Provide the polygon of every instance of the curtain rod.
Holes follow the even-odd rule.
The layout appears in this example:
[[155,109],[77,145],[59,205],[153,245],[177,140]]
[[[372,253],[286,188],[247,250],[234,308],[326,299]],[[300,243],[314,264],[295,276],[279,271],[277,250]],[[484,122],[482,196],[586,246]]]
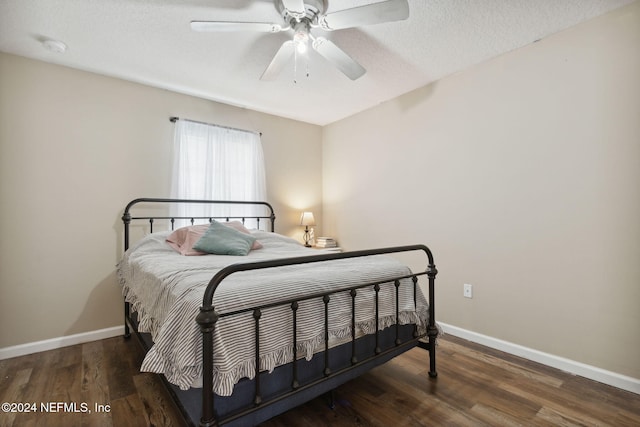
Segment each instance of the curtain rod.
[[212,126],[216,126],[222,128],[232,130],[252,133],[257,134],[262,137],[262,132],[253,131],[226,126],[199,121],[197,121],[189,119],[180,119],[179,117],[173,116],[168,119],[174,123],[179,120],[183,120],[188,121],[195,123]]

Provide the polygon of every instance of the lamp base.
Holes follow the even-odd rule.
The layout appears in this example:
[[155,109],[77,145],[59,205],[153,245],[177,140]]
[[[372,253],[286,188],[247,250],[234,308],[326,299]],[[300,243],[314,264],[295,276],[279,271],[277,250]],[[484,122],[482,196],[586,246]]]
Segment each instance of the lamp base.
[[311,239],[311,234],[309,229],[308,226],[305,226],[305,230],[303,235],[304,245],[306,247],[311,247],[313,246],[309,243]]

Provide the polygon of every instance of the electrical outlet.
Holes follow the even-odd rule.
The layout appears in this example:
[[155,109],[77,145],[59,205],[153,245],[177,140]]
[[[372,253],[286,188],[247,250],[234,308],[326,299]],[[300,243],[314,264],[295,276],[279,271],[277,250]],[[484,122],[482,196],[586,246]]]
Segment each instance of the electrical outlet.
[[463,291],[463,296],[467,298],[472,298],[473,292],[473,288],[471,284],[464,284]]

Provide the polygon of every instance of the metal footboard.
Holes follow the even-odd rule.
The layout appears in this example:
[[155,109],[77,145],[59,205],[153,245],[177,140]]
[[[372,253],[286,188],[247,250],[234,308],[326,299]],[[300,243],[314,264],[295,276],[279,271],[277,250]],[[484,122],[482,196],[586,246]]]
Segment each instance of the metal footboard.
[[[375,341],[375,355],[371,359],[384,355],[378,344],[379,328],[378,294],[382,284],[391,283],[395,286],[396,308],[396,347],[414,345],[418,340],[427,336],[430,361],[429,375],[433,377],[437,376],[435,360],[435,343],[438,333],[435,321],[434,286],[437,272],[431,251],[424,245],[405,246],[289,258],[231,265],[220,270],[209,282],[203,298],[203,304],[196,319],[202,332],[203,360],[202,415],[200,426],[214,426],[240,418],[253,411],[258,407],[277,402],[305,388],[313,387],[324,380],[316,381],[301,387],[298,381],[296,345],[296,315],[300,302],[320,297],[324,304],[324,374],[325,378],[356,368],[368,360],[359,361],[355,354],[355,299],[359,289],[371,287],[375,290],[376,322]],[[279,267],[377,255],[398,253],[411,251],[423,251],[429,260],[426,271],[377,282],[348,287],[336,291],[313,294],[300,298],[285,300],[274,303],[221,314],[217,313],[213,304],[214,294],[225,278],[238,272],[274,268]],[[223,317],[236,315],[252,311],[255,322],[254,332],[255,340],[255,373],[254,408],[249,408],[223,420],[216,419],[213,386],[213,357],[214,353],[213,334],[217,321]],[[294,352],[292,365],[293,377],[290,391],[267,401],[263,401],[260,382],[260,319],[263,311],[267,308],[290,305],[293,327],[292,341]],[[344,368],[339,372],[333,372],[329,362],[329,348],[328,315],[331,296],[340,292],[348,292],[351,297],[352,352],[351,366]],[[402,342],[399,337],[399,313],[398,304],[400,279],[412,278],[414,305],[416,300],[418,277],[424,275],[429,277],[429,319],[426,334],[418,334],[417,325],[414,325],[413,339],[407,342]],[[386,352],[394,350],[389,348]]]

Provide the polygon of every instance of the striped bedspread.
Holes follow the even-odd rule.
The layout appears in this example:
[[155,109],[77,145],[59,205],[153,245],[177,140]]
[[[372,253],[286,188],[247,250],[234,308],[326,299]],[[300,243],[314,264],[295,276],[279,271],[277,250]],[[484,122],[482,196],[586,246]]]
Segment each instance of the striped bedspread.
[[[124,296],[138,314],[139,331],[151,333],[154,343],[144,360],[140,370],[164,374],[169,381],[183,389],[202,386],[202,367],[201,333],[195,319],[201,305],[204,289],[216,272],[229,264],[295,256],[316,255],[322,252],[306,248],[295,240],[273,233],[255,231],[254,234],[263,246],[245,256],[181,256],[165,243],[168,232],[154,233],[145,237],[127,251],[118,266],[118,275]],[[214,305],[219,314],[319,292],[339,289],[352,285],[389,279],[411,273],[409,269],[390,257],[374,256],[267,269],[232,274],[221,283],[214,296]],[[221,396],[231,395],[235,384],[243,377],[253,378],[255,374],[254,320],[251,311],[238,315],[223,317],[218,321],[214,334],[214,391]],[[271,371],[277,366],[291,362],[293,355],[291,310],[288,305],[263,310],[260,322],[260,369]],[[297,355],[309,359],[315,352],[324,350],[324,303],[318,299],[300,302],[297,316]],[[351,297],[346,290],[332,296],[329,305],[329,330],[332,346],[351,338]],[[417,311],[414,306],[412,283],[406,278],[400,287],[400,324],[416,323],[422,331],[426,326],[428,314],[426,300],[418,288]],[[356,298],[356,331],[358,335],[375,332],[375,292],[369,287],[358,291]],[[381,285],[379,328],[395,325],[395,288],[392,282]]]

